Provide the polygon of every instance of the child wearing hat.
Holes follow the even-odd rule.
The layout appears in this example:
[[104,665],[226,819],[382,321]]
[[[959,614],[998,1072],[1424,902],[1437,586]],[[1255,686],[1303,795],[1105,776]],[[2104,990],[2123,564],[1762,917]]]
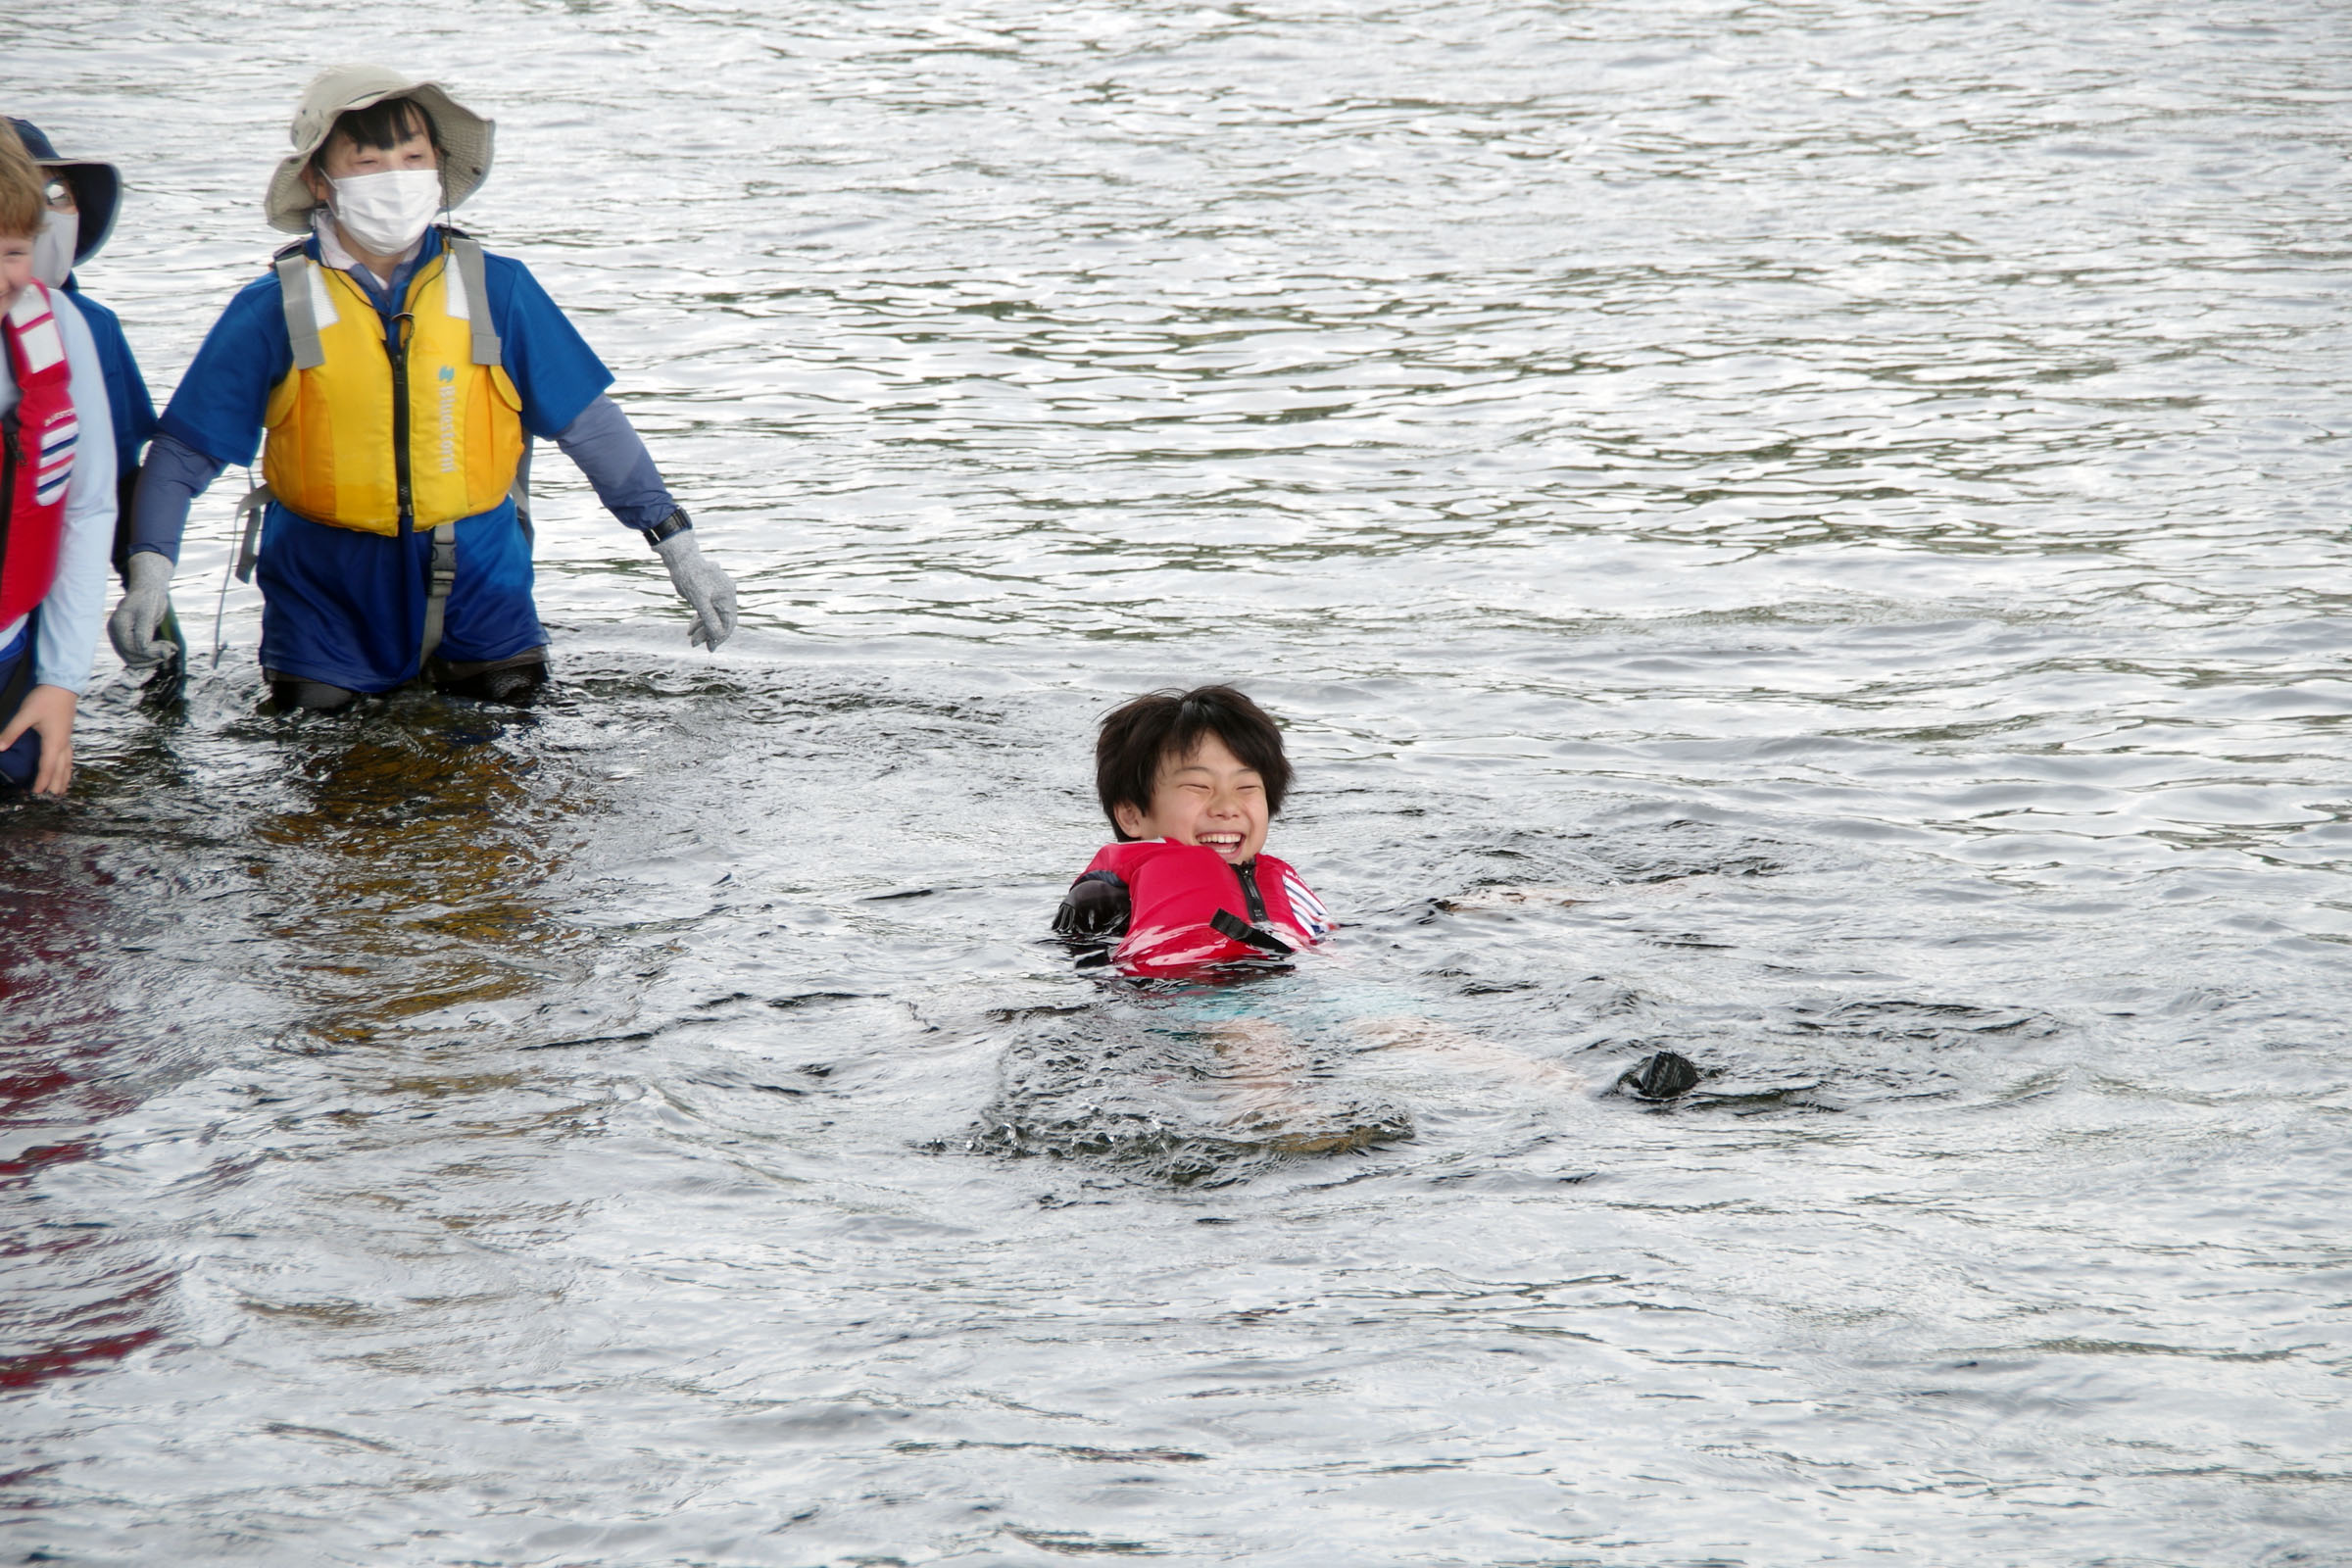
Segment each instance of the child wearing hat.
[[115,312],[83,291],[77,270],[104,247],[115,225],[122,184],[119,168],[101,160],[63,157],[42,129],[24,119],[10,121],[43,179],[47,210],[34,249],[33,275],[50,289],[68,293],[93,340],[104,378],[114,433],[119,503],[113,556],[116,571],[125,571],[129,544],[130,497],[143,448],[156,430],[156,416],[147,385]]
[[90,331],[70,298],[34,276],[35,256],[49,207],[42,178],[12,127],[0,126],[0,787],[62,796],[72,777],[72,738],[78,699],[88,679],[104,599],[107,560],[116,512],[114,436],[102,369]]
[[373,67],[335,67],[306,89],[265,205],[274,227],[308,236],[231,300],[166,409],[135,496],[128,588],[109,626],[117,651],[133,666],[157,662],[171,650],[156,639],[190,505],[225,466],[261,456],[268,498],[240,560],[264,592],[261,663],[280,708],[330,711],[427,674],[445,691],[498,701],[526,701],[545,678],[545,638],[533,602],[529,529],[514,495],[531,438],[554,440],[586,473],[606,508],[660,554],[694,615],[689,642],[714,648],[736,629],[735,586],[700,550],[691,526],[627,419],[605,394],[613,377],[523,266],[434,220],[476,191],[490,169],[493,125],[439,87]]

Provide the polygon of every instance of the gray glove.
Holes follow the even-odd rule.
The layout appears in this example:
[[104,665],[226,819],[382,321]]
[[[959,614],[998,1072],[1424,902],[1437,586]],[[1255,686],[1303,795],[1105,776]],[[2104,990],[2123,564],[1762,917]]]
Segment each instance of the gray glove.
[[156,665],[177,654],[174,645],[157,635],[170,610],[169,590],[174,567],[172,560],[155,551],[140,551],[128,557],[126,589],[107,624],[113,646],[124,663],[138,669]]
[[737,590],[728,575],[703,556],[692,529],[682,529],[655,545],[665,564],[676,591],[695,612],[696,622],[689,632],[689,643],[714,649],[737,629]]

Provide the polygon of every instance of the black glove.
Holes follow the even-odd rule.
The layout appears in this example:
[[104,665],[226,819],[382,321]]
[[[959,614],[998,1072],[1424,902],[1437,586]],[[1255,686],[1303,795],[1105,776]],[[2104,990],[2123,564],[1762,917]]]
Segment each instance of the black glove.
[[1076,879],[1055,913],[1053,929],[1060,937],[1082,940],[1099,940],[1123,936],[1128,928],[1131,910],[1129,892],[1123,880],[1110,871],[1091,871]]

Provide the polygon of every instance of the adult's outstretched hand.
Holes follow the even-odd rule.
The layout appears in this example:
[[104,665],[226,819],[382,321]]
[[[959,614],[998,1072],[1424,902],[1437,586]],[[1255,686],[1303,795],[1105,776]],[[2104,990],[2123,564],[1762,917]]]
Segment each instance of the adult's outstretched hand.
[[694,611],[695,622],[688,635],[689,644],[714,649],[735,631],[738,623],[736,587],[729,576],[702,554],[692,529],[675,532],[655,546],[668,569],[674,588]]

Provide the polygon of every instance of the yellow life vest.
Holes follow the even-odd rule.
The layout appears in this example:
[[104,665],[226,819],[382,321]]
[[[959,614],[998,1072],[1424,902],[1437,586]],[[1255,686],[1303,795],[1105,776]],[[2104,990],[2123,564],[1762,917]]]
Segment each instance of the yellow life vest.
[[[398,535],[405,511],[411,528],[419,531],[488,512],[507,498],[524,448],[520,394],[498,360],[486,297],[469,298],[462,271],[479,279],[479,267],[453,270],[450,244],[472,244],[453,237],[438,257],[418,270],[406,294],[405,350],[396,358],[387,348],[381,316],[354,278],[305,258],[290,257],[278,267],[290,324],[308,309],[315,326],[315,344],[306,346],[296,334],[295,368],[272,388],[265,410],[264,480],[279,503],[317,522],[383,535]],[[291,294],[296,275],[308,282],[307,302]],[[399,441],[404,389],[406,451]],[[476,363],[484,341],[492,364]]]

